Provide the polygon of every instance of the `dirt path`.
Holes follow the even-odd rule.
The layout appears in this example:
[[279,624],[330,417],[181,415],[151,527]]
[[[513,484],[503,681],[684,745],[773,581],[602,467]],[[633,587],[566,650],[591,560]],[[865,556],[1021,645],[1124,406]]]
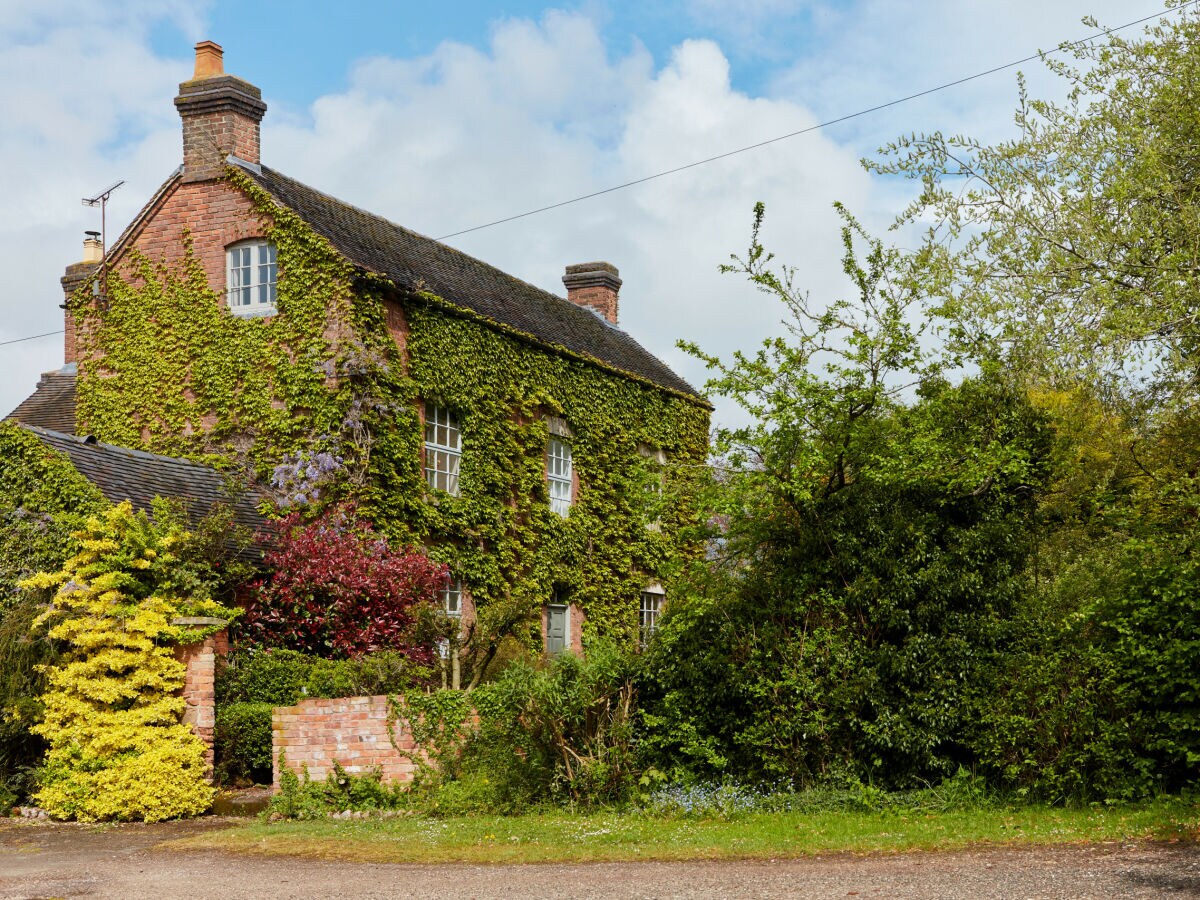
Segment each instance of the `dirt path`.
[[561,898],[635,897],[640,898],[776,897],[805,898],[1171,898],[1200,897],[1200,847],[1181,845],[1114,845],[855,857],[841,855],[798,860],[676,863],[618,863],[499,867],[356,864],[156,849],[158,843],[229,825],[229,820],[209,819],[192,822],[102,828],[27,822],[0,825],[0,898],[33,898],[82,896],[124,898],[394,897]]

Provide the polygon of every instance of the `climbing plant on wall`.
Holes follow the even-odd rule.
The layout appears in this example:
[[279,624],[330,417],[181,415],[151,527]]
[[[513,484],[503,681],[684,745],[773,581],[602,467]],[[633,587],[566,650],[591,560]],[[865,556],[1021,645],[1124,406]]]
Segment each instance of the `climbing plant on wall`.
[[[226,182],[249,196],[261,218],[264,236],[276,244],[279,269],[278,314],[268,319],[240,319],[227,311],[209,284],[187,237],[183,263],[173,268],[133,254],[112,278],[107,307],[80,296],[73,301],[83,345],[79,393],[79,419],[104,440],[217,461],[240,459],[264,478],[279,462],[315,448],[335,455],[345,468],[337,485],[325,485],[309,511],[349,498],[395,544],[422,544],[467,587],[479,616],[466,641],[477,660],[490,659],[503,635],[516,633],[533,642],[540,609],[557,587],[586,613],[586,630],[634,634],[638,593],[650,577],[668,576],[690,550],[683,531],[690,522],[689,490],[707,446],[708,408],[700,401],[664,390],[562,350],[551,350],[434,294],[403,292],[380,277],[359,272],[293,213],[279,206],[243,173],[230,168]],[[463,429],[461,495],[428,490],[422,472],[422,401],[453,408]],[[563,418],[569,426],[580,491],[567,518],[549,512],[544,470],[549,415]],[[392,304],[400,304],[408,325],[403,349],[386,327]],[[664,473],[639,450],[664,451],[670,461]]]

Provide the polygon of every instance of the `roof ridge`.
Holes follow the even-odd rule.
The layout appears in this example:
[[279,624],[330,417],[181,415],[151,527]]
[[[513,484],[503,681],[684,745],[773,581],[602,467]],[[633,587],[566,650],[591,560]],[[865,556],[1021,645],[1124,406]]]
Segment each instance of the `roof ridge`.
[[22,422],[17,422],[20,427],[74,443],[85,447],[117,452],[137,458],[174,463],[211,472],[222,477],[223,472],[215,467],[184,458],[165,455],[99,441],[90,435],[69,434],[51,429]]
[[[265,165],[257,167],[278,178],[293,182],[303,188],[321,196],[332,202],[398,229],[420,239],[439,245],[454,254],[462,257],[477,265],[487,268],[504,277],[520,283],[537,292],[578,309],[586,309],[566,298],[538,286],[441,240],[431,237],[383,216],[339,198]],[[604,320],[609,327],[623,334],[629,334],[617,325]],[[241,165],[242,161],[236,158],[231,158],[230,162]],[[248,164],[240,166],[252,172]]]

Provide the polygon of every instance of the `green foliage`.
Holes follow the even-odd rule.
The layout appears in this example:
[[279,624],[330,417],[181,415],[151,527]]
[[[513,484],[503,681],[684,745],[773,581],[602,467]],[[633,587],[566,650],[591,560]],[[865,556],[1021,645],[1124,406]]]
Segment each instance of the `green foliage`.
[[498,679],[474,691],[470,697],[479,719],[454,766],[444,762],[444,780],[429,804],[432,812],[449,815],[474,811],[515,812],[549,800],[584,806],[624,802],[635,791],[641,771],[636,752],[636,701],[635,680],[637,657],[608,642],[591,642],[585,659],[564,652],[539,668],[521,660],[505,670]]
[[372,653],[353,660],[331,660],[282,649],[257,650],[242,649],[229,654],[223,662],[216,679],[216,697],[218,705],[230,703],[265,703],[277,706],[292,705],[305,697],[344,697],[403,693],[414,685],[428,681],[430,670],[414,664],[404,654],[387,651]]
[[357,775],[349,774],[336,763],[324,781],[312,781],[306,769],[300,777],[283,765],[279,790],[272,798],[266,813],[270,818],[303,819],[315,819],[324,818],[336,813],[403,809],[407,805],[408,789],[401,785],[384,785],[379,771]]
[[57,568],[77,547],[71,534],[82,527],[89,515],[97,513],[107,505],[100,492],[77,471],[65,457],[53,451],[32,434],[13,422],[0,422],[0,610],[16,600],[18,582],[38,572]]
[[[109,304],[101,309],[83,293],[71,301],[84,342],[79,382],[79,416],[90,432],[115,443],[228,464],[230,456],[244,461],[261,476],[287,455],[319,448],[346,462],[342,481],[323,491],[319,505],[354,496],[361,513],[397,544],[422,544],[468,586],[478,617],[465,635],[451,635],[452,653],[462,663],[463,685],[477,686],[506,641],[536,646],[539,612],[557,586],[586,612],[586,630],[635,640],[638,595],[648,579],[668,579],[696,551],[686,532],[695,523],[690,491],[707,445],[708,409],[701,400],[677,395],[563,350],[538,348],[528,337],[430,294],[408,294],[374,277],[361,277],[326,241],[232,167],[226,182],[249,197],[262,219],[264,235],[277,246],[280,275],[278,315],[258,320],[239,319],[221,306],[189,244],[181,266],[169,267],[132,255],[111,278]],[[460,497],[427,490],[421,467],[422,439],[419,415],[423,399],[453,407],[464,428]],[[548,414],[569,422],[581,496],[566,520],[549,513],[544,465]],[[656,530],[647,528],[646,485],[660,476],[639,452],[639,444],[669,454]],[[399,299],[407,326],[404,349],[397,347],[387,324]]]
[[6,798],[10,793],[15,801],[26,799],[33,789],[33,771],[45,752],[45,742],[29,729],[41,717],[42,707],[40,696],[45,684],[44,667],[57,659],[55,643],[44,637],[31,634],[33,622],[43,608],[37,597],[25,596],[8,606],[0,609],[0,793]]
[[1004,636],[1001,624],[1027,586],[1023,567],[1033,545],[1036,499],[1047,481],[1052,440],[1045,418],[995,372],[950,385],[940,374],[949,360],[925,347],[918,322],[926,318],[921,285],[911,279],[912,261],[870,239],[844,210],[844,269],[857,295],[820,308],[795,285],[793,269],[777,269],[758,239],[764,211],[757,207],[749,253],[728,267],[781,300],[790,311],[790,338],[770,340],[754,358],[738,354],[730,365],[700,354],[719,374],[709,387],[734,399],[758,419],[744,428],[718,431],[717,445],[727,459],[712,495],[722,542],[718,565],[698,571],[690,593],[678,590],[650,653],[646,722],[662,768],[682,764],[698,772],[806,786],[849,778],[899,788],[951,775],[966,757],[961,741],[972,714],[969,688]]
[[[47,670],[42,720],[31,730],[47,740],[48,750],[35,799],[54,816],[89,821],[116,819],[154,821],[202,812],[211,802],[212,790],[205,781],[204,746],[187,725],[181,724],[184,665],[174,657],[171,645],[196,637],[170,622],[181,612],[232,619],[234,612],[213,601],[196,573],[173,551],[186,543],[186,534],[176,526],[159,527],[126,502],[91,520],[77,536],[82,549],[56,573],[39,573],[21,586],[55,591],[51,607],[36,622],[45,626],[49,637],[66,645],[61,658]],[[176,593],[186,586],[192,594]]]
[[214,732],[215,774],[218,781],[223,784],[250,782],[261,784],[270,783],[272,778],[272,714],[274,707],[271,703],[254,703],[241,702],[224,704],[217,707]]

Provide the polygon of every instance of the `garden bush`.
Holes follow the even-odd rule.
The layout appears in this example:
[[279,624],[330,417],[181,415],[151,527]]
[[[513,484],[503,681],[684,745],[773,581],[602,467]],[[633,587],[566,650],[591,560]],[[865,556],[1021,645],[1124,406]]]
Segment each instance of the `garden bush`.
[[266,816],[293,819],[316,819],[343,812],[362,812],[403,809],[408,805],[409,794],[406,786],[384,784],[380,772],[374,771],[358,775],[351,774],[335,763],[325,780],[311,780],[306,768],[300,776],[284,766],[278,793],[273,796],[266,812]]
[[50,608],[37,620],[51,639],[64,643],[63,656],[45,671],[44,713],[32,730],[49,744],[34,800],[56,817],[82,820],[159,820],[201,813],[210,805],[213,792],[206,779],[205,746],[181,719],[184,665],[175,658],[172,645],[205,637],[205,632],[170,625],[180,615],[232,618],[235,613],[211,599],[207,591],[218,582],[203,565],[190,565],[174,551],[188,546],[188,535],[172,519],[167,509],[156,506],[162,525],[124,503],[92,519],[78,535],[82,549],[56,573],[40,573],[22,585],[32,590],[55,590]]
[[585,659],[565,652],[542,664],[520,659],[501,674],[468,695],[477,713],[477,724],[464,741],[461,754],[443,761],[444,777],[428,802],[431,811],[448,815],[487,811],[511,814],[548,801],[581,806],[622,803],[634,793],[640,773],[635,732],[637,713],[635,684],[638,656],[609,642],[590,642]]
[[214,734],[215,774],[221,784],[253,783],[270,784],[272,779],[272,715],[274,704],[238,702],[217,706]]

